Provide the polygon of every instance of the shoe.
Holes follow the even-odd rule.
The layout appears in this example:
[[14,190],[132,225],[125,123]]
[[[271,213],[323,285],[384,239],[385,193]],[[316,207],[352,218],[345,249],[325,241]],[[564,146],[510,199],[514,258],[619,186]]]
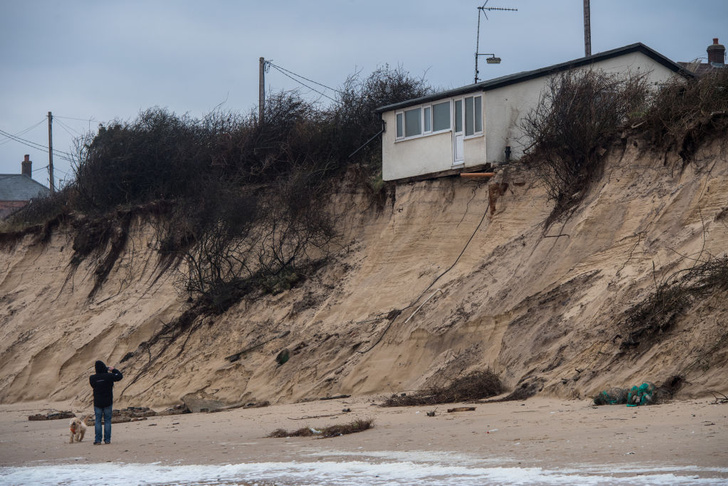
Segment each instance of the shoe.
[[94,442],[93,445],[101,445],[101,442]]
[[105,441],[106,446],[107,445],[111,443],[111,441]]

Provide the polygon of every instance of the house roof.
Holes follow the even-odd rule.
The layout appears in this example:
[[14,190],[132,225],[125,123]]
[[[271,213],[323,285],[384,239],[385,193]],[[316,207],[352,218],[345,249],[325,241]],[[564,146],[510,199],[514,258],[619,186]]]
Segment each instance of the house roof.
[[26,175],[16,174],[0,174],[0,201],[27,201],[33,198],[49,194],[49,189]]
[[490,90],[573,69],[635,52],[640,52],[662,65],[686,77],[694,77],[693,73],[654,50],[641,43],[636,43],[630,45],[542,68],[530,71],[526,71],[489,80],[438,93],[381,107],[375,110],[379,113],[390,111],[420,104],[444,98],[451,97],[473,92]]
[[704,63],[697,61],[699,62],[678,62],[679,65],[694,74],[695,76],[700,77],[710,73],[714,72],[719,69],[725,69],[727,65],[719,65],[712,63]]

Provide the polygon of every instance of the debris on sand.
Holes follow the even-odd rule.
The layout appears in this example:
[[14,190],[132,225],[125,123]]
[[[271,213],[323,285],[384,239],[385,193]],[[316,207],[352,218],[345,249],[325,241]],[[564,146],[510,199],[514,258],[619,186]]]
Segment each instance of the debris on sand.
[[373,427],[373,419],[359,419],[347,424],[329,426],[316,428],[312,427],[304,427],[294,431],[287,431],[283,429],[277,429],[266,437],[273,438],[302,437],[311,437],[313,436],[325,438],[333,437],[360,432],[367,430]]

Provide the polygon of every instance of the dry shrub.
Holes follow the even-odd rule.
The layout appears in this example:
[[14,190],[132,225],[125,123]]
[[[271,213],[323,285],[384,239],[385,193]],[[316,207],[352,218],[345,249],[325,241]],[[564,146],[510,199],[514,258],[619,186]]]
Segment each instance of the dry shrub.
[[633,116],[645,109],[649,91],[644,76],[622,77],[592,70],[566,72],[553,78],[535,108],[524,117],[521,127],[534,148],[527,159],[545,183],[549,197],[557,203],[553,213],[557,216],[577,204],[584,195],[589,185],[599,174],[602,155],[609,142],[614,138],[619,128]]
[[306,427],[298,429],[294,431],[287,431],[283,429],[277,429],[266,437],[273,438],[302,437],[309,437],[313,436],[325,438],[335,437],[364,431],[373,427],[373,419],[358,419],[349,423],[321,428]]
[[665,281],[657,285],[655,292],[626,311],[623,321],[623,326],[628,334],[621,344],[621,348],[637,347],[644,343],[651,345],[672,328],[680,317],[696,300],[720,291],[728,291],[728,255],[721,258],[711,259],[685,270],[677,272]]
[[644,114],[642,128],[656,148],[664,150],[676,150],[685,163],[689,162],[698,146],[710,137],[724,134],[728,119],[728,69],[719,69],[698,79],[690,79],[676,78],[662,88],[651,104],[650,109]]
[[490,370],[473,372],[452,382],[448,387],[434,387],[408,395],[394,395],[385,401],[382,406],[389,407],[442,404],[476,400],[487,398],[500,394],[504,391],[503,385],[497,375]]

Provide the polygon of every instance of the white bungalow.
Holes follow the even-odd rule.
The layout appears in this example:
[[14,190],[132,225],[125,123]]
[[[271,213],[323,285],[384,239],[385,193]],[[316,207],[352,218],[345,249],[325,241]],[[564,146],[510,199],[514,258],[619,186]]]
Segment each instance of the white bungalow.
[[553,76],[572,69],[598,69],[607,73],[646,74],[650,84],[660,85],[675,75],[692,76],[684,68],[640,42],[624,47],[532,71],[518,73],[383,107],[378,110],[385,124],[382,142],[383,180],[390,181],[403,179],[435,177],[482,169],[487,164],[500,164],[520,157],[523,153],[525,141],[520,126],[521,118],[536,106],[542,93]]

